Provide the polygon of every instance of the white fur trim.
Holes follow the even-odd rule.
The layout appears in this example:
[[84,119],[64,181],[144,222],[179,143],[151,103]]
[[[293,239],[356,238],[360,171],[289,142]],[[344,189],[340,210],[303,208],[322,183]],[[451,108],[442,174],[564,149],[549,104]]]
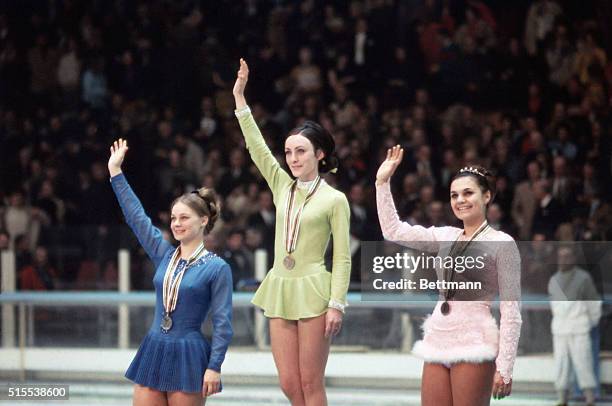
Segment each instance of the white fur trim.
[[493,361],[497,357],[498,347],[481,345],[479,346],[470,346],[442,349],[432,347],[421,340],[416,342],[413,348],[412,353],[427,362],[438,363],[448,363],[465,362],[478,363],[486,361]]

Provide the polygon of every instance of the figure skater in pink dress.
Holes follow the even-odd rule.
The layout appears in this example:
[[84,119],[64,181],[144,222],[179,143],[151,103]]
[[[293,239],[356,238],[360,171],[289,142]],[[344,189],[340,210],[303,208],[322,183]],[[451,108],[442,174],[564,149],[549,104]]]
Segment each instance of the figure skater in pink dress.
[[[448,289],[440,292],[440,299],[423,326],[424,335],[422,340],[414,344],[413,353],[424,360],[421,389],[421,401],[423,406],[468,406],[489,405],[491,396],[502,399],[511,393],[513,364],[516,356],[522,320],[520,310],[520,257],[516,244],[511,236],[488,226],[486,216],[487,208],[494,196],[492,176],[487,170],[479,166],[462,168],[453,178],[450,185],[450,203],[455,216],[463,222],[463,229],[452,227],[424,227],[401,222],[397,214],[390,187],[390,179],[402,160],[404,151],[399,145],[388,150],[386,160],[381,164],[376,177],[377,209],[384,238],[405,246],[421,246],[425,242],[441,255],[452,244],[450,251],[451,257],[455,246],[484,245],[490,253],[481,272],[484,288],[480,294],[462,293]],[[439,280],[450,281],[467,277],[453,269],[437,270]],[[500,298],[500,329],[491,313],[491,302],[498,293]]]

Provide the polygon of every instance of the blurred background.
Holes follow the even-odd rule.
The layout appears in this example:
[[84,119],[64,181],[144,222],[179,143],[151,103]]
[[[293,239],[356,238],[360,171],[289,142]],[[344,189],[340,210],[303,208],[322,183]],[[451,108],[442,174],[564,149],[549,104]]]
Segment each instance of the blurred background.
[[[353,259],[351,306],[335,348],[350,368],[340,366],[331,355],[328,376],[339,387],[370,384],[389,389],[419,389],[420,364],[408,354],[412,342],[420,336],[419,325],[433,306],[358,304],[361,275],[359,242],[382,240],[374,200],[374,175],[388,147],[401,143],[407,154],[392,182],[400,218],[424,226],[457,225],[448,203],[449,179],[462,166],[480,164],[496,171],[498,192],[489,212],[489,223],[523,241],[605,242],[612,236],[610,201],[612,76],[612,3],[605,0],[488,0],[218,1],[29,0],[0,2],[0,248],[2,255],[2,339],[0,379],[49,379],[58,374],[58,348],[77,361],[62,372],[68,380],[104,378],[117,383],[152,320],[152,265],[124,222],[109,183],[106,165],[111,140],[125,137],[131,146],[123,170],[151,218],[169,237],[169,205],[174,197],[200,186],[214,187],[222,196],[222,216],[205,244],[229,262],[234,273],[236,335],[228,357],[228,388],[255,382],[273,386],[275,375],[267,345],[265,320],[249,306],[250,293],[271,262],[274,237],[274,208],[269,190],[249,158],[234,113],[232,90],[240,56],[248,61],[251,73],[246,96],[265,138],[281,162],[285,134],[306,118],[318,121],[334,133],[340,162],[339,172],[325,179],[346,193],[350,203]],[[549,305],[535,302],[523,304],[523,332],[515,376],[517,391],[536,404],[552,394],[552,343]],[[592,335],[602,397],[612,380],[608,308],[605,303],[602,319]],[[540,267],[524,274],[524,285],[544,292],[555,267]],[[600,294],[604,292],[606,270],[586,266]],[[107,370],[97,364],[99,349],[108,350]],[[347,392],[334,398],[340,404],[359,404]],[[399,364],[398,369],[374,367],[375,363]],[[364,364],[363,377],[350,375]],[[281,392],[271,387],[268,402]],[[368,370],[379,378],[366,381]]]

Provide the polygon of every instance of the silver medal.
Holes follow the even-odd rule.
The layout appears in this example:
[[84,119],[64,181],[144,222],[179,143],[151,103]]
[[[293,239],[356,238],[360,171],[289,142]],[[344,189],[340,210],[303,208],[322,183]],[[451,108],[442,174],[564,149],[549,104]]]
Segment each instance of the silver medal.
[[207,253],[202,242],[188,260],[181,263],[179,259],[180,247],[175,250],[169,262],[164,275],[162,297],[164,310],[160,326],[163,333],[167,333],[173,327],[173,322],[170,315],[176,308],[180,286],[183,276],[187,268]]
[[163,316],[160,326],[163,332],[166,333],[172,328],[173,322],[169,314],[165,313]]

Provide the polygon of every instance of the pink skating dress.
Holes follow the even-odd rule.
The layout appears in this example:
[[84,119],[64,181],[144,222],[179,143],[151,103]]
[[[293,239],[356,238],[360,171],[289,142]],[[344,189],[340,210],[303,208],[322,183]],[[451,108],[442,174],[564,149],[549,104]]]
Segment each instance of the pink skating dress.
[[[473,242],[484,243],[495,242],[487,246],[495,251],[488,257],[484,269],[486,292],[478,301],[468,297],[456,298],[450,303],[451,312],[444,316],[440,310],[443,300],[439,300],[432,313],[423,324],[423,339],[414,344],[413,353],[428,362],[448,365],[459,362],[479,362],[495,360],[496,368],[506,383],[510,382],[517,351],[522,321],[520,310],[520,256],[515,241],[507,234],[490,228],[477,237]],[[388,182],[376,187],[378,215],[384,238],[402,245],[410,247],[417,245],[421,248],[425,242],[442,255],[443,245],[456,240],[464,230],[454,227],[431,227],[413,226],[399,219]],[[491,311],[492,291],[499,292],[501,317],[499,330]],[[438,270],[438,279],[443,278]]]

